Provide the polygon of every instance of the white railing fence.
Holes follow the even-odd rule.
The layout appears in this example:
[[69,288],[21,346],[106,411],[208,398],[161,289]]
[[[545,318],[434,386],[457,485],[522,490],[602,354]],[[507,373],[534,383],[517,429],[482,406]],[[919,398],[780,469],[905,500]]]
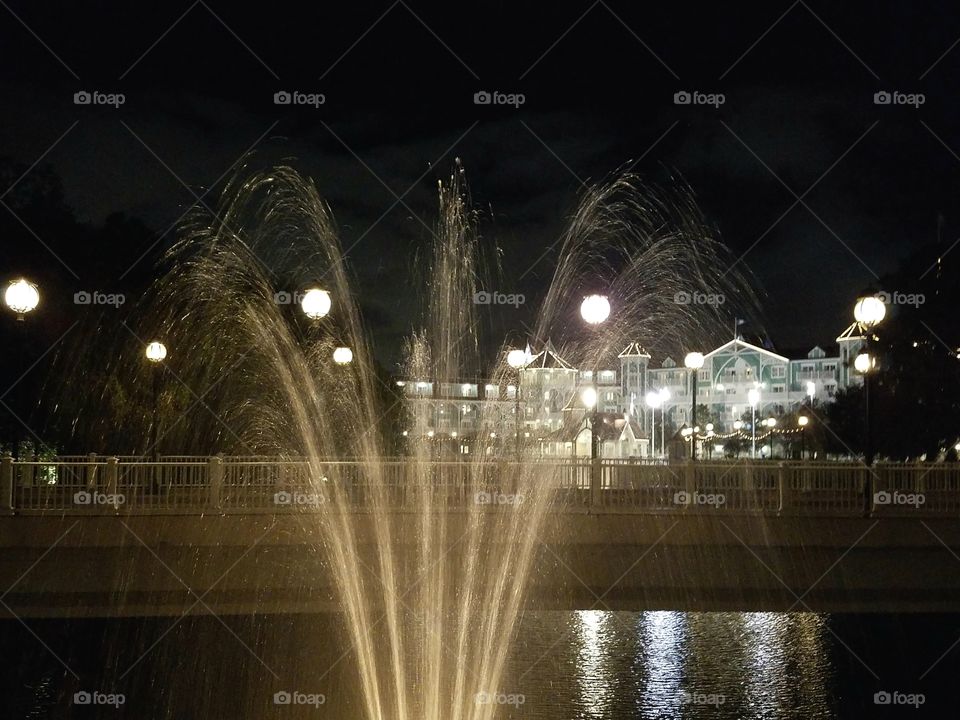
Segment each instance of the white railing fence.
[[0,458],[0,511],[19,513],[174,513],[315,511],[335,501],[357,511],[383,505],[402,511],[421,503],[425,486],[443,507],[470,506],[479,487],[498,492],[515,492],[510,483],[543,481],[555,485],[551,503],[556,511],[652,513],[724,513],[904,516],[960,516],[960,466],[955,464],[881,465],[732,461],[687,462],[660,464],[581,460],[528,463],[520,474],[511,461],[477,463],[449,461],[417,462],[410,458],[308,463],[302,459],[255,457],[164,457],[160,459],[87,455],[28,461]]

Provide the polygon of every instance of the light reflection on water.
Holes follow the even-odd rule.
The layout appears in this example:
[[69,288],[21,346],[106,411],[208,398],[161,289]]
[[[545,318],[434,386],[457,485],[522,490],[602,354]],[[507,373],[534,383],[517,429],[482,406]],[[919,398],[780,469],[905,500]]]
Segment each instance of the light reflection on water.
[[[928,707],[911,717],[949,717],[934,707],[938,697],[956,707],[943,689],[960,668],[953,654],[936,667],[931,687],[917,689],[915,679],[954,639],[944,637],[944,628],[956,628],[959,616],[820,615],[805,613],[735,613],[553,611],[524,613],[517,630],[511,656],[498,692],[525,698],[520,707],[501,706],[496,720],[662,720],[710,718],[760,720],[877,717],[872,694],[894,682],[929,693]],[[215,618],[186,618],[171,631],[167,619],[35,621],[35,631],[82,676],[75,681],[37,639],[15,622],[0,624],[0,644],[12,658],[0,680],[0,695],[12,700],[11,717],[73,718],[69,700],[77,689],[107,687],[123,691],[130,700],[126,710],[98,716],[114,720],[194,717],[263,720],[278,717],[272,705],[273,692],[285,687],[326,694],[322,720],[356,720],[362,716],[355,674],[339,634],[340,617],[322,615],[230,617],[233,638]],[[289,708],[284,719],[321,718],[317,710]],[[135,671],[118,680],[117,673],[142,657]],[[248,648],[280,675],[274,679]],[[882,679],[870,676],[873,667]]]
[[[520,627],[517,650],[505,681],[510,690],[526,694],[526,706],[504,716],[514,718],[598,720],[689,718],[824,718],[833,716],[829,683],[832,672],[825,616],[802,613],[692,613],[665,611],[631,612],[584,611],[528,614]],[[511,676],[519,681],[510,686]]]

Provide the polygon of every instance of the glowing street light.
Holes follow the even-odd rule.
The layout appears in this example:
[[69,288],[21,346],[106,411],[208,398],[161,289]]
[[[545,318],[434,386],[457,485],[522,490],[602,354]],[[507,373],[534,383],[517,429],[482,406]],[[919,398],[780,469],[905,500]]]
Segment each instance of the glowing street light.
[[875,361],[870,354],[866,352],[862,352],[857,355],[854,361],[854,366],[857,372],[865,375],[871,371],[875,365]]
[[17,314],[17,321],[23,321],[26,314],[32,311],[38,306],[40,298],[37,286],[24,278],[20,278],[9,283],[4,294],[4,302],[10,310]]
[[335,363],[339,365],[346,365],[352,362],[353,358],[353,353],[351,349],[347,347],[337,347],[334,351],[332,357]]
[[594,387],[586,387],[581,394],[581,400],[588,409],[593,409],[597,403],[597,393]]
[[164,360],[167,355],[167,347],[161,342],[157,341],[153,341],[146,346],[145,353],[147,359],[151,362],[158,363]]
[[697,451],[696,434],[697,383],[699,371],[703,367],[705,359],[703,354],[698,352],[690,352],[685,356],[684,363],[687,368],[691,370],[692,390],[691,428],[694,428],[691,446],[691,456],[692,460],[696,460]]
[[329,314],[332,306],[332,300],[328,291],[317,288],[313,288],[306,291],[301,300],[301,306],[302,310],[307,317],[314,320],[320,319]]
[[858,299],[854,308],[854,316],[857,322],[869,329],[880,323],[884,318],[886,313],[885,304],[879,297],[873,296],[866,296]]
[[580,312],[583,319],[590,325],[598,325],[604,322],[610,316],[611,307],[608,298],[602,295],[591,295],[584,298],[580,307]]

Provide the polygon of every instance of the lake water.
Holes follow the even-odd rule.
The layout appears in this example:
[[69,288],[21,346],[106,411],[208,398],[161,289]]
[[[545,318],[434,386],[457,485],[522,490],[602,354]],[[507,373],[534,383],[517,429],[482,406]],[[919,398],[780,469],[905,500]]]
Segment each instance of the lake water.
[[[558,612],[527,613],[521,620],[510,665],[501,684],[477,700],[500,705],[499,717],[533,720],[613,720],[641,718],[795,718],[960,717],[960,693],[955,686],[960,657],[960,615],[828,615],[804,613]],[[336,614],[263,617],[211,617],[67,621],[5,621],[1,624],[3,718],[114,718],[161,719],[362,718],[351,661]],[[75,693],[100,693],[87,705],[74,704]],[[274,704],[274,693],[290,693],[291,705]]]

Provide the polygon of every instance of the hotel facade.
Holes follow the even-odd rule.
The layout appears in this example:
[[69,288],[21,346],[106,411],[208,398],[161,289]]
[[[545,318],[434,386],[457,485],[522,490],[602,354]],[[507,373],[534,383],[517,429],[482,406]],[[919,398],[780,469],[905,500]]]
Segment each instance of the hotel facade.
[[[639,342],[631,342],[618,354],[618,366],[593,372],[576,368],[564,360],[549,344],[513,373],[513,382],[502,384],[470,381],[443,383],[408,377],[397,381],[407,400],[407,420],[402,434],[411,440],[430,440],[439,444],[446,453],[470,454],[480,438],[487,453],[497,446],[514,449],[519,441],[522,452],[543,457],[584,457],[590,454],[592,412],[582,402],[583,389],[595,388],[603,457],[651,457],[660,455],[661,427],[677,429],[689,423],[693,391],[692,372],[678,360],[667,356],[655,367],[650,356]],[[717,433],[731,432],[733,423],[751,411],[748,393],[758,390],[757,418],[777,417],[809,402],[830,403],[838,391],[861,383],[863,378],[853,370],[853,361],[865,343],[864,332],[855,322],[836,339],[836,352],[829,353],[817,345],[800,358],[791,358],[736,338],[705,354],[703,367],[697,371],[697,406],[707,408]],[[656,411],[648,407],[646,399],[651,390],[666,399]]]

